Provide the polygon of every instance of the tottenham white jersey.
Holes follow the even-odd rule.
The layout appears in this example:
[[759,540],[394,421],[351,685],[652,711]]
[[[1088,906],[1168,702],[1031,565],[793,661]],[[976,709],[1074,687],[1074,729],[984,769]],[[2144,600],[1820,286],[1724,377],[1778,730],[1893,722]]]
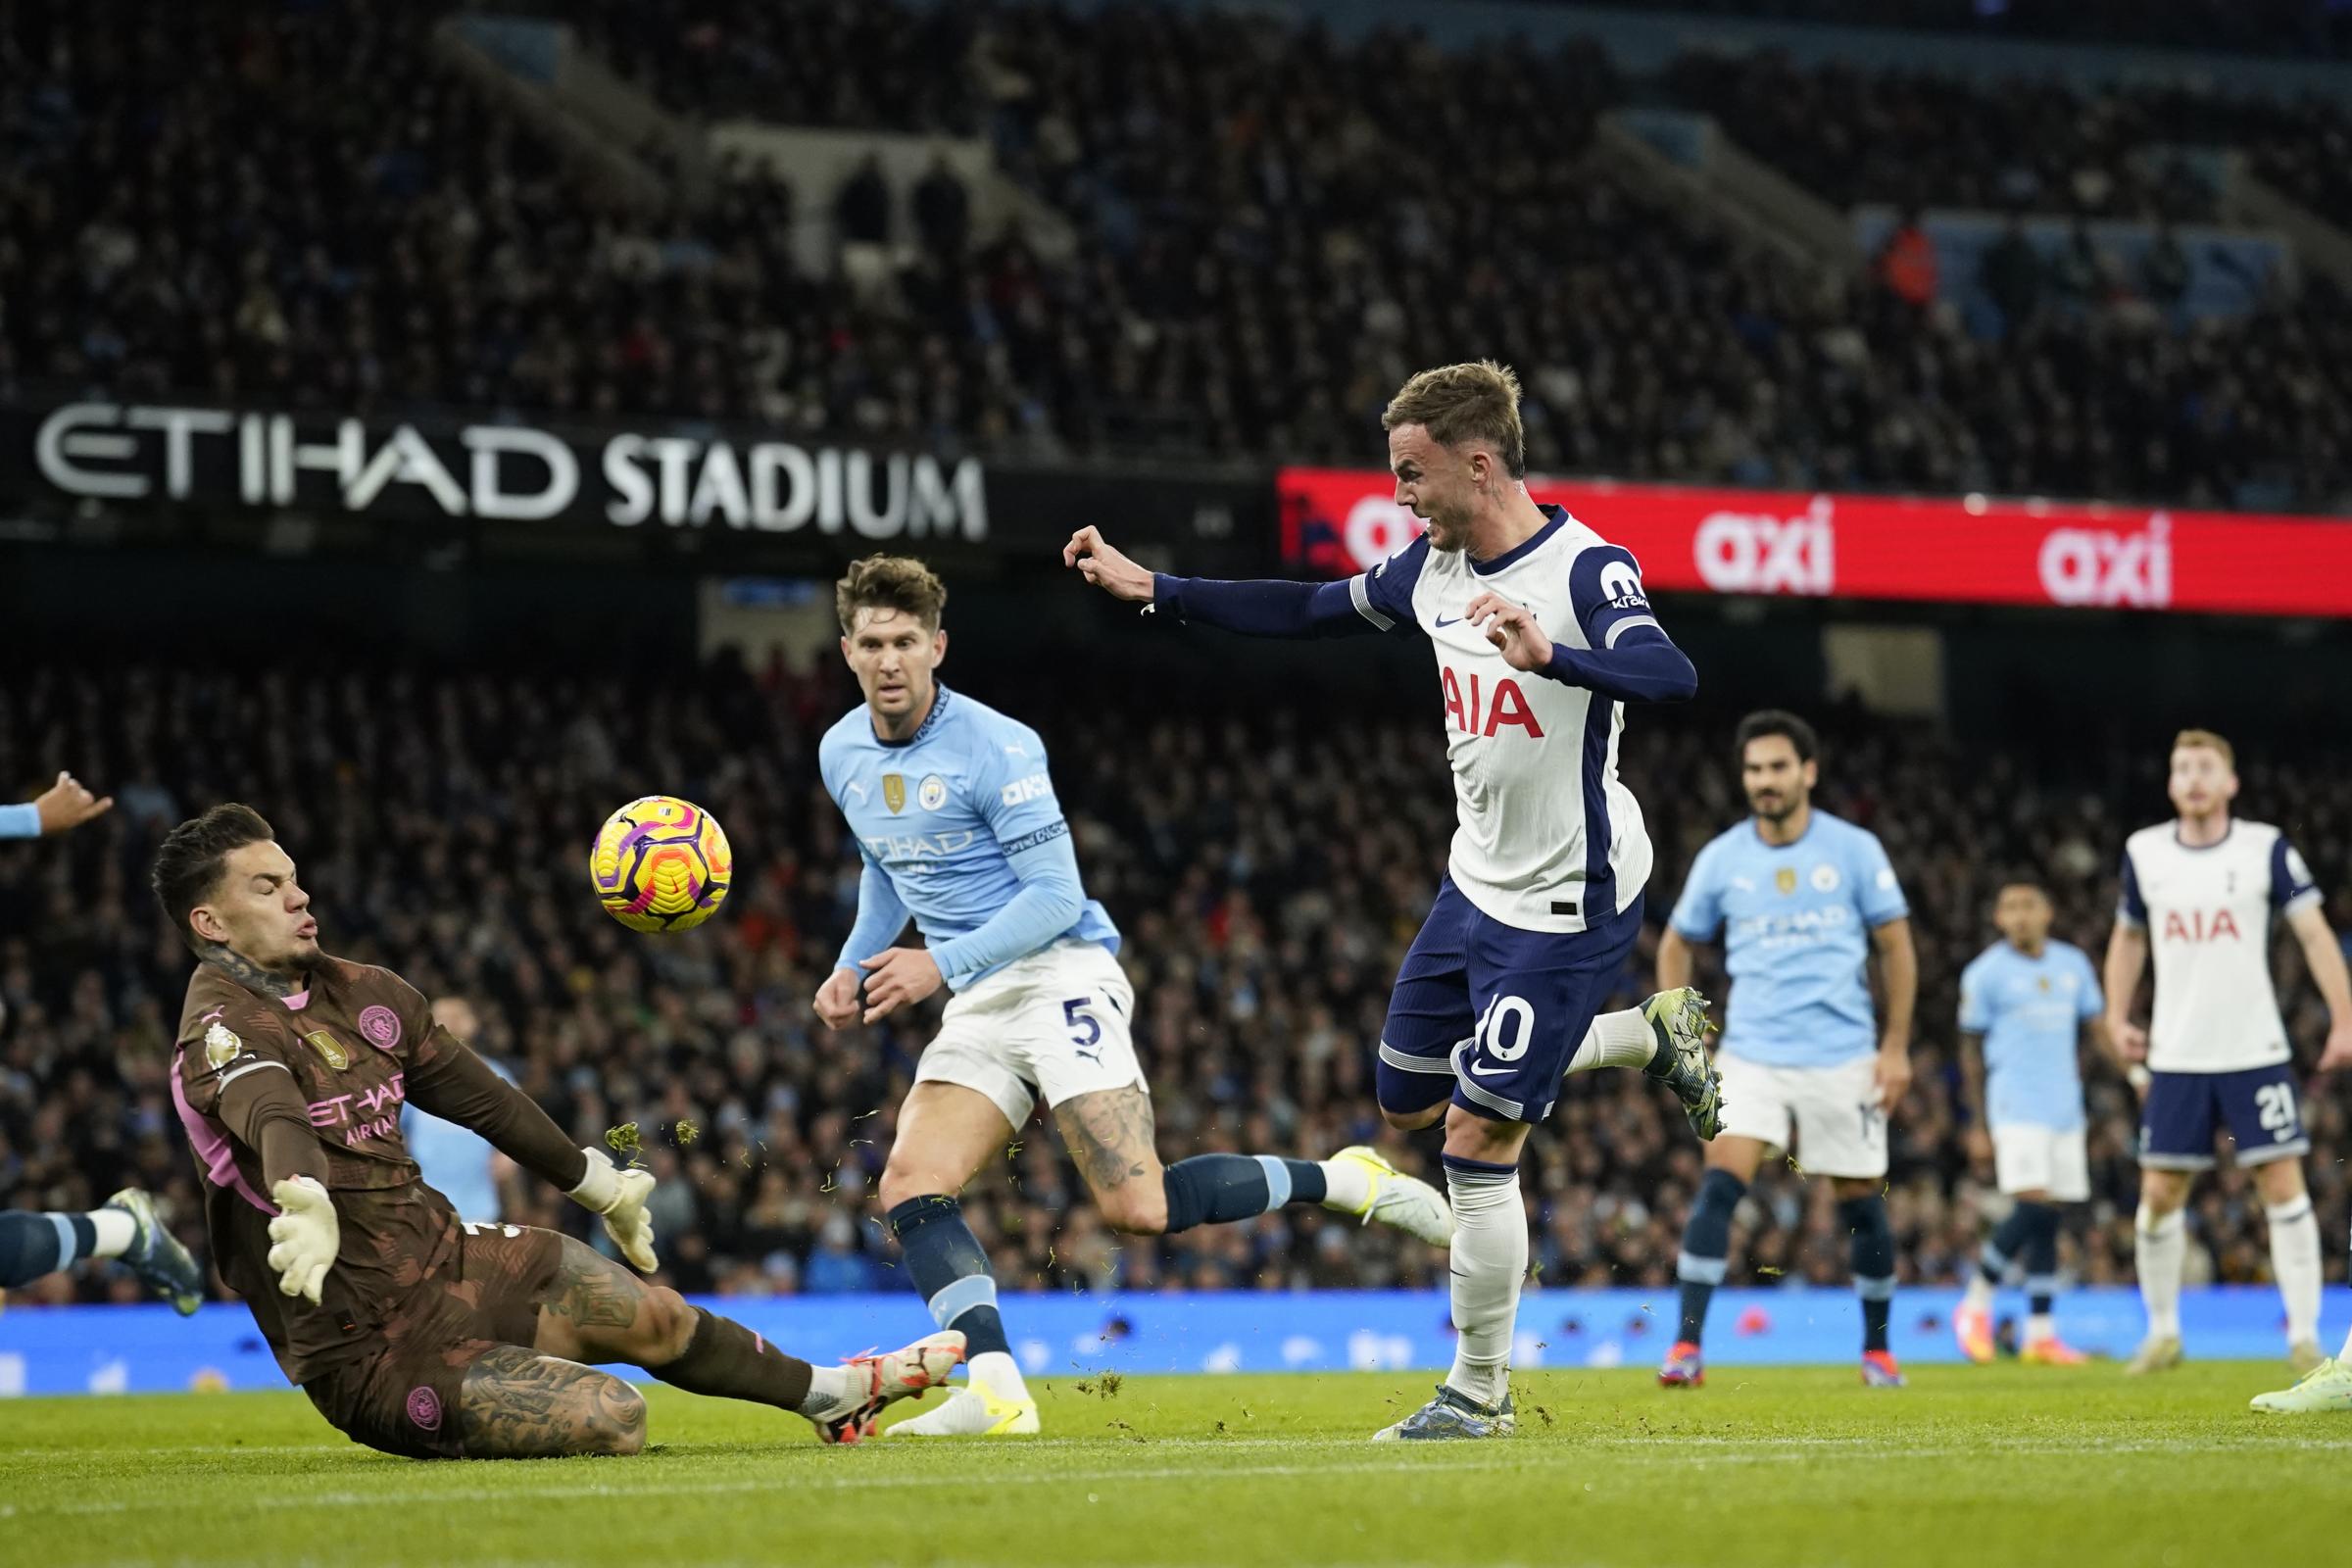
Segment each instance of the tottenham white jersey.
[[1492,562],[1432,550],[1425,536],[1349,584],[1356,611],[1383,630],[1410,620],[1430,639],[1439,669],[1458,820],[1447,866],[1454,883],[1481,912],[1530,932],[1577,932],[1629,906],[1644,887],[1653,859],[1640,806],[1617,776],[1621,704],[1539,672],[1517,670],[1465,618],[1466,608],[1480,593],[1494,591],[1528,609],[1553,641],[1575,649],[1609,648],[1635,626],[1656,627],[1633,558],[1555,507],[1544,529]]
[[2149,1062],[2152,1070],[2196,1073],[2230,1072],[2283,1062],[2290,1054],[2271,972],[2271,917],[2322,900],[2306,862],[2275,825],[2238,819],[2218,844],[2199,849],[2181,845],[2174,822],[2145,827],[2129,837],[2123,862],[2119,920],[2147,931],[2155,969],[2155,998]]

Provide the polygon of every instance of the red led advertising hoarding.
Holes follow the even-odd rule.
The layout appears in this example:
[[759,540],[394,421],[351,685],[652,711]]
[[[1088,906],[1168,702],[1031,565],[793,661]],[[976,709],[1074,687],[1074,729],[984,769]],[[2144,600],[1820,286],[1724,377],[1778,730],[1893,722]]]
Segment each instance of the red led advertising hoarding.
[[[1930,499],[1534,479],[1529,486],[1537,501],[1562,505],[1607,539],[1634,552],[1650,589],[1976,604],[2111,608],[2270,615],[2352,615],[2352,520],[1984,499]],[[1285,468],[1278,477],[1286,560],[1337,577],[1365,569],[1413,539],[1421,520],[1394,505],[1392,480],[1380,470]]]

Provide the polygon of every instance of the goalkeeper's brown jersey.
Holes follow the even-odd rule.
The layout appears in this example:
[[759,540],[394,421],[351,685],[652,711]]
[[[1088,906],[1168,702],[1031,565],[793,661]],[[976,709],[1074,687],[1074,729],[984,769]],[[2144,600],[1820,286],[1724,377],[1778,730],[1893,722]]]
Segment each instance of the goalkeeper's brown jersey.
[[[433,1024],[424,997],[387,969],[322,956],[310,971],[308,990],[283,1000],[251,991],[215,965],[200,965],[190,983],[171,1084],[176,1110],[192,1141],[206,1189],[208,1232],[219,1272],[245,1299],[289,1380],[300,1383],[368,1348],[378,1328],[416,1287],[455,1266],[460,1220],[447,1200],[423,1183],[402,1136],[401,1111],[406,1101],[479,1132],[530,1169],[568,1188],[584,1173],[583,1156],[534,1103],[501,1080],[461,1042]],[[277,1275],[267,1265],[271,1184],[294,1175],[311,1175],[328,1190],[335,1206],[341,1246],[318,1305],[279,1294]]]

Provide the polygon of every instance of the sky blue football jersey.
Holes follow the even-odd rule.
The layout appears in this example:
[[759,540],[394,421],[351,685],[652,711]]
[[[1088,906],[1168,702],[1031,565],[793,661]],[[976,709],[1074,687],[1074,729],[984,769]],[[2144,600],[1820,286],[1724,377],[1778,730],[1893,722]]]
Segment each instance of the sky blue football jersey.
[[[823,784],[848,820],[865,861],[883,871],[932,948],[977,929],[1004,908],[1021,889],[1007,858],[1069,833],[1054,791],[1045,747],[1033,729],[969,697],[940,686],[931,712],[914,735],[902,743],[877,738],[863,704],[833,725],[820,742],[818,760]],[[1030,951],[1070,936],[1118,951],[1118,930],[1099,902],[1086,900],[1076,920]],[[960,991],[1004,967],[1006,961],[945,978]]]
[[2004,940],[1987,949],[1968,965],[1961,978],[1960,1030],[1983,1035],[1986,1073],[1987,1121],[1992,1125],[2029,1124],[2066,1131],[2085,1125],[2078,1051],[2081,1024],[2103,1009],[2102,988],[2090,960],[2078,947],[2049,940],[2038,956],[2030,956]]
[[1722,932],[1731,987],[1723,1047],[1737,1056],[1772,1066],[1835,1066],[1876,1050],[1878,1038],[1866,970],[1871,929],[1908,915],[1904,895],[1879,839],[1865,829],[1814,808],[1805,833],[1791,845],[1775,847],[1762,840],[1752,820],[1742,821],[1711,841],[1694,859],[1670,923],[1687,941],[1711,942]]

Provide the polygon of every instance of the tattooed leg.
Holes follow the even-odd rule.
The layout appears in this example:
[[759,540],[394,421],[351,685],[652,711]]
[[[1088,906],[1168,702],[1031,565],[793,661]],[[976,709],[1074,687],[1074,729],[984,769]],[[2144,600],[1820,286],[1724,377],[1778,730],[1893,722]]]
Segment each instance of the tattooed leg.
[[644,1447],[647,1408],[641,1396],[625,1382],[588,1367],[513,1346],[496,1346],[483,1352],[466,1371],[462,1384],[459,1414],[465,1455],[479,1458],[528,1458],[590,1454],[634,1454]]
[[1064,1142],[1107,1223],[1121,1232],[1156,1235],[1166,1229],[1167,1207],[1162,1166],[1155,1148],[1155,1126],[1151,1100],[1144,1091],[1132,1087],[1081,1094],[1054,1107]]
[[[625,1361],[639,1365],[663,1381],[692,1392],[740,1398],[806,1413],[814,1375],[808,1362],[785,1354],[746,1328],[687,1304],[674,1290],[647,1284],[630,1271],[584,1245],[565,1238],[556,1273],[541,1298],[535,1348],[549,1354],[593,1361]],[[830,1379],[820,1395],[838,1394]]]

